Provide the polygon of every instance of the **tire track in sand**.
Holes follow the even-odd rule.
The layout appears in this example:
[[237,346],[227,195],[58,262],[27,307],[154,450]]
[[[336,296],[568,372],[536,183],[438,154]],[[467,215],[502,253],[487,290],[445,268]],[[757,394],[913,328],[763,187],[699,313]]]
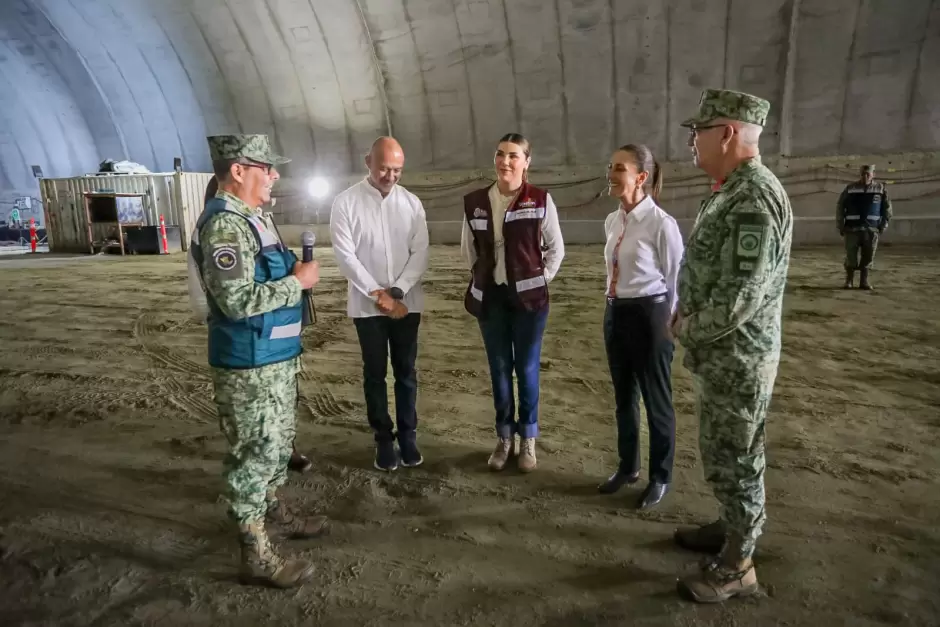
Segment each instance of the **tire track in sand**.
[[202,383],[210,380],[208,369],[186,358],[173,353],[170,349],[158,343],[155,331],[158,327],[151,313],[143,313],[136,319],[132,331],[132,335],[144,353],[168,372],[169,376],[157,378],[157,382],[164,391],[168,402],[199,423],[208,424],[217,421],[217,412],[213,403],[199,394],[188,394],[182,382],[174,378],[174,374],[186,376],[186,382],[195,381]]
[[[153,315],[149,313],[142,313],[135,321],[132,334],[144,353],[170,372],[170,377],[159,377],[158,382],[166,393],[167,401],[203,424],[217,421],[217,412],[213,402],[198,394],[187,394],[182,383],[171,375],[175,373],[185,375],[187,382],[195,379],[200,382],[207,382],[210,378],[208,369],[186,358],[176,354],[157,340],[157,335],[163,327],[157,323]],[[339,417],[347,414],[356,408],[357,404],[337,399],[327,384],[318,380],[315,375],[303,371],[300,376],[303,380],[315,383],[320,391],[311,396],[300,392],[300,400],[314,420]],[[314,336],[309,334],[304,337],[304,347],[320,349],[339,338],[336,328],[343,321],[340,316],[325,318]]]
[[153,321],[153,316],[145,312],[136,319],[132,332],[133,336],[146,354],[170,369],[185,375],[205,380],[209,379],[207,368],[188,359],[175,354],[168,348],[150,340],[155,337],[154,331],[156,327]]
[[300,380],[313,383],[319,391],[310,396],[302,391],[299,392],[300,402],[308,411],[314,421],[329,418],[341,417],[356,409],[357,405],[348,401],[337,399],[328,385],[320,380],[316,374],[307,371],[300,373]]
[[[302,370],[299,375],[301,381],[312,383],[318,391],[310,396],[299,389],[300,405],[307,410],[312,421],[317,422],[325,419],[341,417],[356,409],[357,405],[348,401],[337,399],[330,388],[329,381],[323,379],[317,374],[307,370]],[[315,350],[320,351],[329,345],[343,340],[341,326],[346,319],[344,313],[346,312],[322,315],[317,323],[304,332],[302,342],[305,351]]]

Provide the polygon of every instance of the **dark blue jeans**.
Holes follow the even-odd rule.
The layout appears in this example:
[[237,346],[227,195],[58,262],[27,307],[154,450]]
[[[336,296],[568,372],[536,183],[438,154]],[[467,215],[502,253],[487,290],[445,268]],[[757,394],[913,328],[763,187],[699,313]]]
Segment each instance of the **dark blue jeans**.
[[[478,321],[482,334],[489,365],[496,417],[496,429],[498,437],[507,438],[517,433],[524,438],[538,437],[539,431],[538,421],[540,356],[543,335],[548,317],[549,307],[533,312],[512,308],[508,286],[495,286],[488,291],[482,315]],[[516,372],[519,400],[517,421],[512,372]]]

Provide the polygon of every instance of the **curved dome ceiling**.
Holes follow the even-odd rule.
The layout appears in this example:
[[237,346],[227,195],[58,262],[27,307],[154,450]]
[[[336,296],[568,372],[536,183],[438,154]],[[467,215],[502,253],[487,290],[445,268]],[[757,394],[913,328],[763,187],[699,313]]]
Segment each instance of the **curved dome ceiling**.
[[677,123],[694,109],[703,86],[727,86],[756,93],[773,101],[763,151],[798,155],[940,149],[940,0],[533,0],[1,0],[0,5],[0,190],[31,190],[34,186],[29,165],[40,165],[47,176],[68,176],[94,170],[100,160],[128,158],[160,171],[171,170],[174,157],[182,156],[185,169],[209,169],[205,135],[237,131],[271,133],[280,151],[293,158],[292,171],[338,173],[360,168],[360,157],[378,134],[393,133],[405,145],[409,169],[437,170],[489,165],[495,140],[506,131],[522,130],[534,141],[534,167],[602,162],[615,145],[629,141],[646,142],[663,158],[686,158],[685,135]]

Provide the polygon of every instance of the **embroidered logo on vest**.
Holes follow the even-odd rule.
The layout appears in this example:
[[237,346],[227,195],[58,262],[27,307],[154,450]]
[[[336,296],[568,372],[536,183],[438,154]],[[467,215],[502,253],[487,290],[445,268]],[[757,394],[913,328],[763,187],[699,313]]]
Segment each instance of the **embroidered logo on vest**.
[[484,218],[488,216],[487,211],[484,210],[479,207],[478,207],[474,209],[473,216],[475,218]]

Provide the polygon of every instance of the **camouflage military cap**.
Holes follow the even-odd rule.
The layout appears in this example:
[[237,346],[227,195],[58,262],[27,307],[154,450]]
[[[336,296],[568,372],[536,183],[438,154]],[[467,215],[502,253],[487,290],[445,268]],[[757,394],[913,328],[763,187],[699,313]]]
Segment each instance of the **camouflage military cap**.
[[716,119],[721,118],[764,126],[770,109],[770,104],[767,100],[742,92],[730,90],[707,89],[702,92],[697,115],[684,121],[680,124],[685,127],[693,127],[702,126]]
[[875,165],[873,164],[866,164],[868,165],[863,165],[861,169],[864,172],[872,172],[872,174],[875,170]]
[[276,165],[287,163],[291,160],[276,154],[271,149],[269,138],[264,134],[235,134],[231,135],[219,135],[207,137],[210,155],[212,161],[244,158],[261,163]]

